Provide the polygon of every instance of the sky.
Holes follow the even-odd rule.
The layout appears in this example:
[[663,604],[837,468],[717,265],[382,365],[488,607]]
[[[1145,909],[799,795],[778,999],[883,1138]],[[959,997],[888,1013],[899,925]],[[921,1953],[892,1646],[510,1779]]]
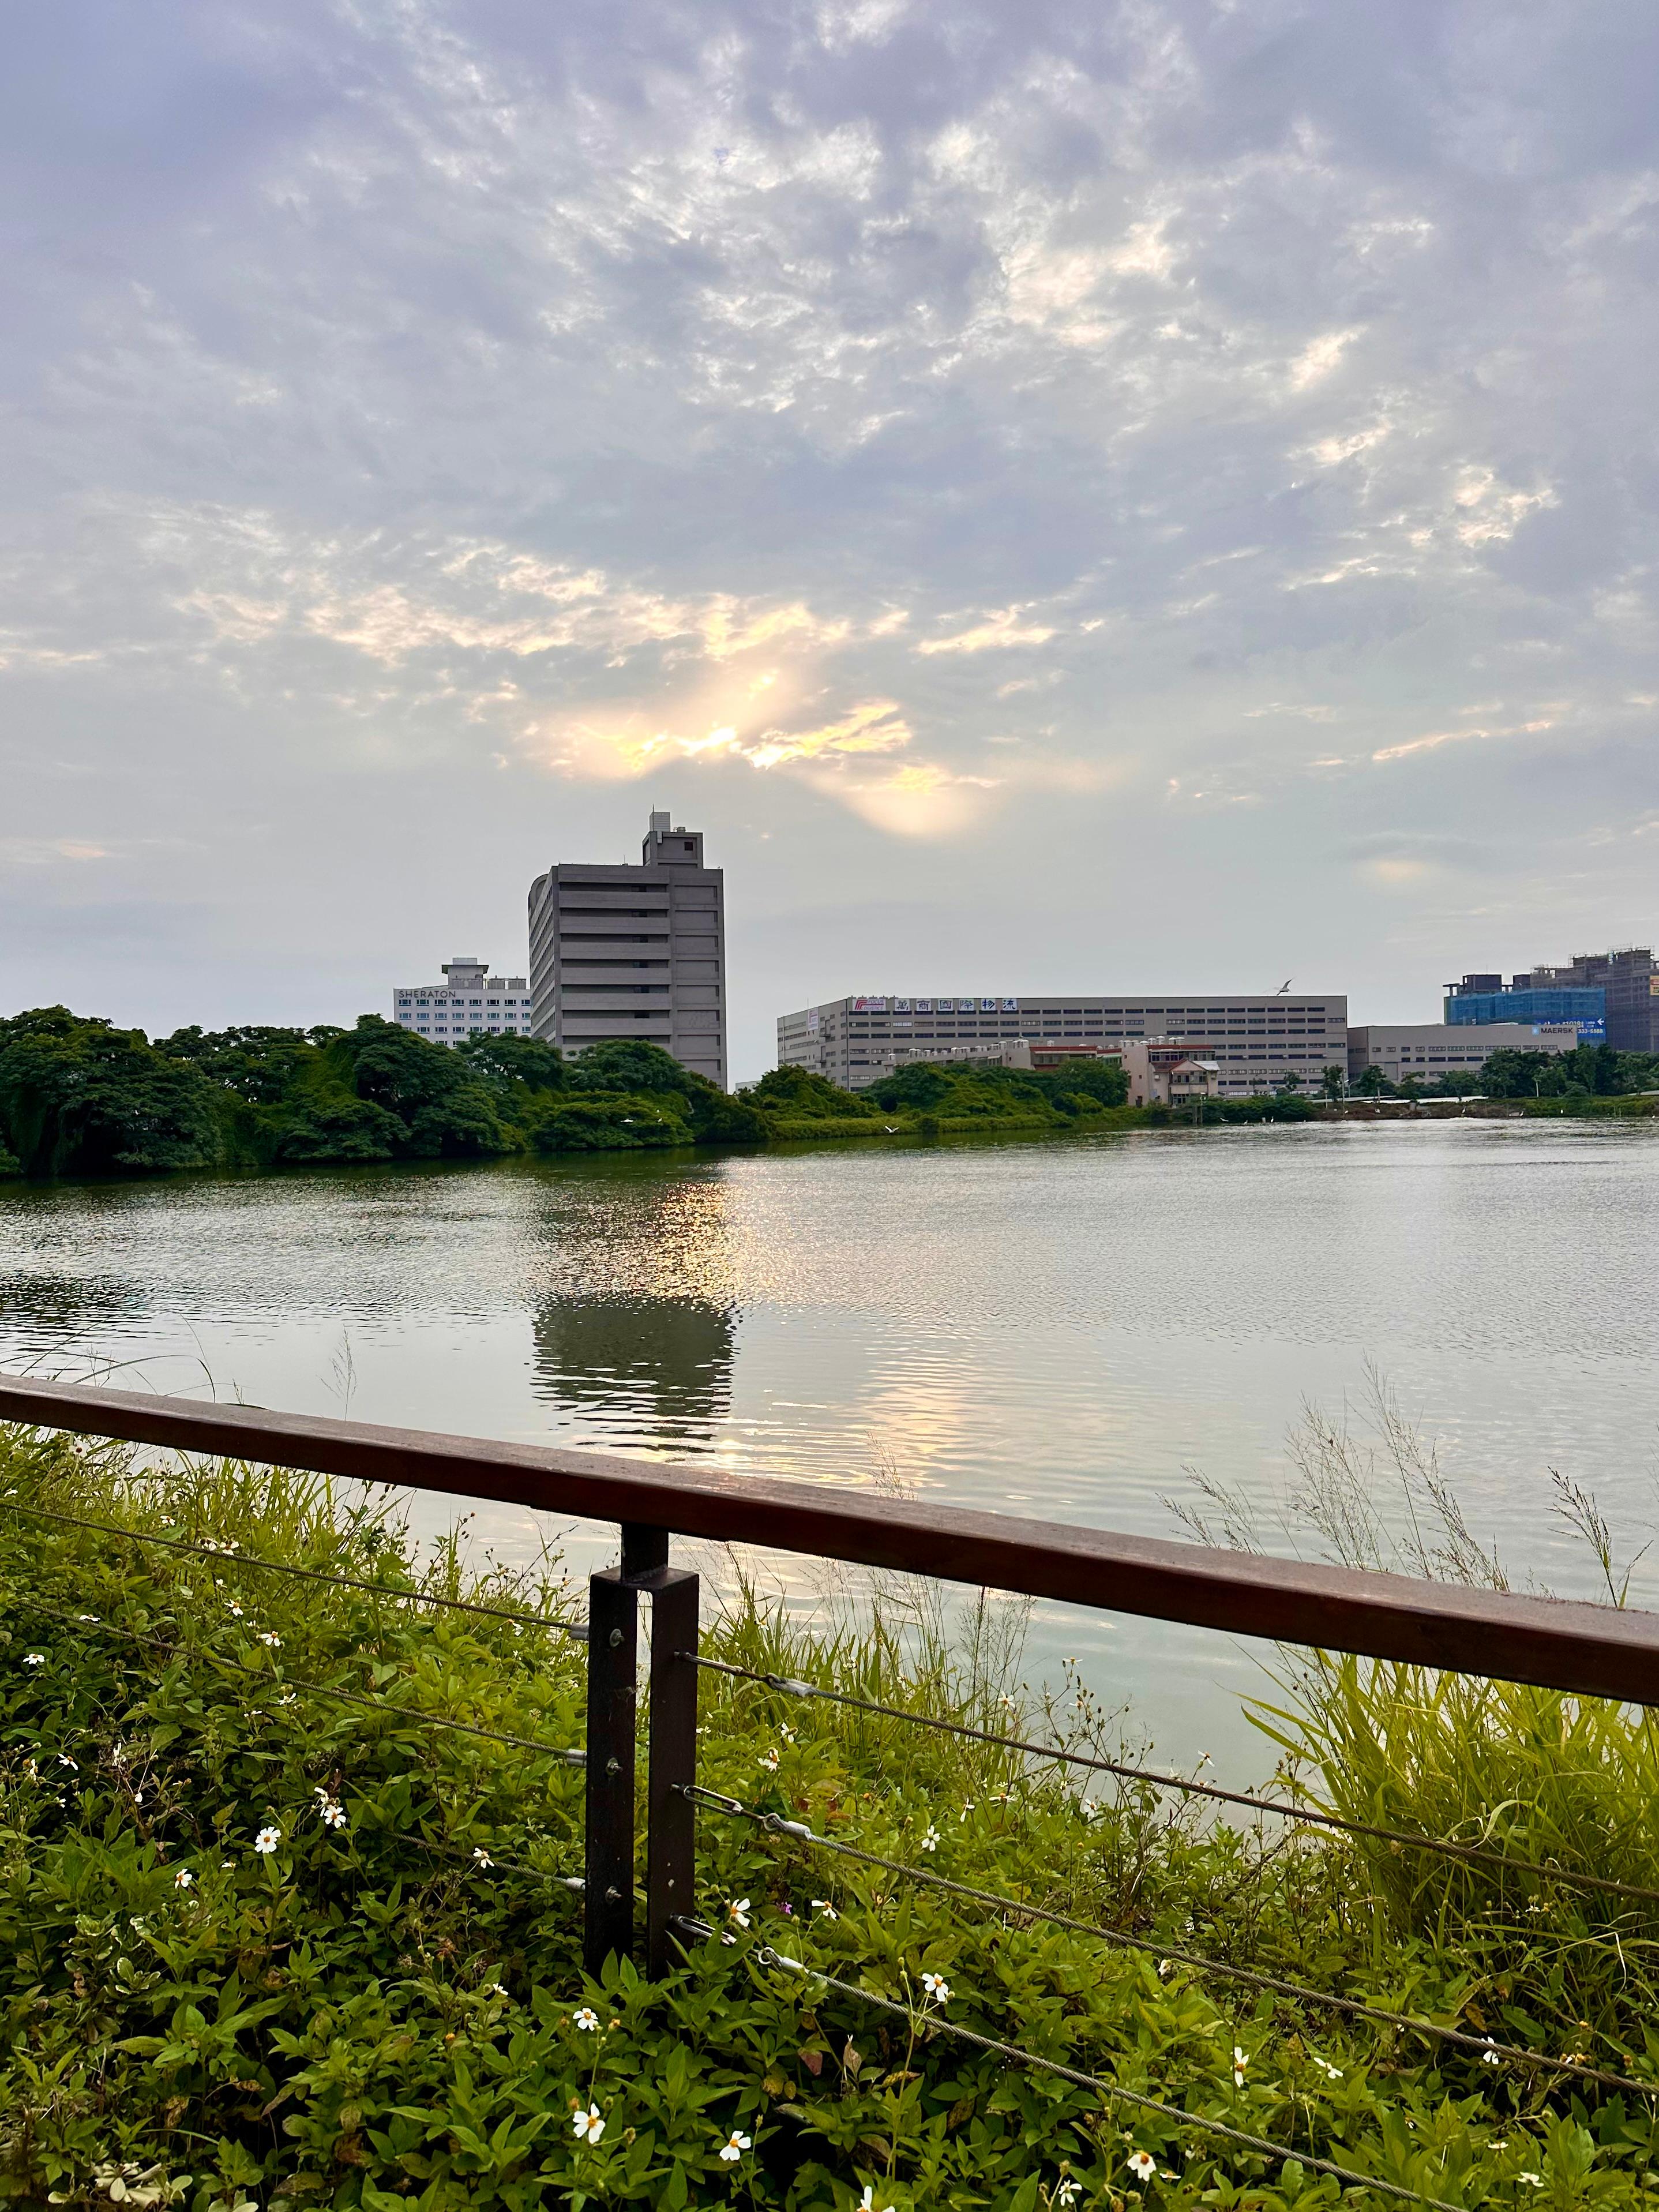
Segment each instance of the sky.
[[1656,606],[1659,18],[1649,0],[66,0],[15,15],[0,89],[0,200],[9,304],[0,339],[0,1012],[59,1001],[133,1025],[349,1020],[459,951],[522,973],[527,884],[551,861],[635,858],[652,808],[703,830],[726,882],[733,1075],[770,1065],[778,1012],[841,994],[1346,990],[1354,1020],[1436,1019],[1443,981],[1659,934],[1659,611]]

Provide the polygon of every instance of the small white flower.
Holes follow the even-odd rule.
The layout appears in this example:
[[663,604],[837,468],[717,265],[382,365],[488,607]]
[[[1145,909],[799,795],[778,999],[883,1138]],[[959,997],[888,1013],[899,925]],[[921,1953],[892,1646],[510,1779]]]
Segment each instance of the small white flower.
[[1174,1970],[1175,1961],[1167,1957],[1158,1961],[1157,1972],[1160,1978],[1166,1978]]
[[734,2163],[739,2160],[744,2153],[752,2147],[752,2138],[734,2130],[718,2153],[721,2161]]
[[276,1632],[268,1631],[260,1632],[258,1640],[267,1647],[274,1650],[281,1648],[281,1638]]
[[472,1860],[482,1871],[493,1869],[495,1863],[489,1854],[483,1847],[475,1847],[472,1853]]
[[590,2007],[583,2006],[578,2009],[573,2016],[573,2024],[580,2030],[586,2033],[596,2032],[600,2025],[599,2016]]
[[347,1826],[347,1818],[343,1805],[337,1801],[329,1798],[319,1806],[320,1817],[325,1826],[331,1829],[341,1830]]
[[605,2124],[597,2106],[590,2102],[586,2112],[578,2105],[574,2115],[574,2127],[575,2136],[592,2144],[597,2144],[602,2136]]
[[275,1853],[283,1833],[279,1826],[268,1825],[260,1828],[255,1838],[254,1848],[257,1853],[268,1856]]
[[937,1849],[939,1840],[939,1833],[935,1828],[930,1825],[921,1840],[920,1849],[931,1852]]
[[780,1763],[779,1754],[775,1749],[770,1749],[762,1757],[758,1763],[763,1769],[769,1772],[777,1772]]
[[228,1608],[234,1618],[241,1618],[244,1613],[244,1608],[240,1603],[232,1600]]
[[228,1870],[234,1867],[234,1862],[228,1859],[221,1863],[222,1870]]
[[1071,2207],[1082,2194],[1082,2185],[1075,2179],[1066,2176],[1057,2181],[1053,2194],[1053,2203],[1066,2208]]
[[57,1763],[68,1768],[72,1771],[79,1771],[78,1764],[68,1754],[61,1753],[57,1755]]
[[77,1620],[82,1623],[94,1625],[98,1624],[100,1617],[94,1613],[82,1613],[76,1616]]
[[930,2002],[942,2008],[948,2002],[951,1994],[950,1984],[941,1977],[930,1972],[923,1974],[921,1978],[923,1987]]
[[[856,2212],[876,2212],[872,2185],[866,2183]],[[883,2209],[883,2212],[896,2212],[896,2208],[890,2205]]]
[[1328,2080],[1334,2081],[1343,2078],[1342,2069],[1315,2053],[1310,2055],[1314,2064]]
[[46,1655],[39,1651],[33,1651],[25,1655],[24,1662],[27,1667],[37,1668],[46,1663]]
[[787,1727],[781,1727],[781,1734],[783,1742],[793,1745],[796,1740],[796,1732]]
[[1528,2184],[1536,2186],[1543,2186],[1543,2178],[1539,2173],[1529,2172],[1518,2172],[1516,2178],[1518,2182]]
[[747,1929],[750,1926],[750,1899],[746,1897],[735,1900],[729,1900],[727,1909],[729,1920],[738,1928]]
[[833,1922],[838,1919],[839,1915],[830,1900],[815,1898],[809,1900],[813,1911],[825,1919]]
[[[1494,2046],[1488,2049],[1482,2053],[1482,2063],[1489,2066],[1497,2067],[1502,2064],[1501,2056]],[[1485,2039],[1489,2045],[1493,2045],[1495,2040],[1489,2037]]]
[[174,1874],[173,1880],[174,1887],[181,1890],[189,1888],[193,1884],[194,1875],[188,1868],[181,1868]]
[[1142,2186],[1152,2178],[1156,2170],[1156,2161],[1152,2155],[1144,2151],[1136,2151],[1127,2160],[1127,2167],[1138,2186]]
[[498,1996],[506,1999],[510,1994],[506,1986],[498,1982],[493,1982],[484,1987],[483,1994]]
[[1236,2087],[1243,2087],[1245,2080],[1245,2070],[1249,2062],[1247,2054],[1241,2047],[1235,2045],[1233,2051],[1233,2076]]

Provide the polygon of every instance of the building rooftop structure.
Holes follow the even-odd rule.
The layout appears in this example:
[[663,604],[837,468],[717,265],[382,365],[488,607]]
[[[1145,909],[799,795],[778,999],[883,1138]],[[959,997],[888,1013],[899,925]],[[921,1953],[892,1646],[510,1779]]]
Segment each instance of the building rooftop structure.
[[392,1018],[400,1025],[437,1042],[453,1044],[475,1033],[529,1035],[531,1024],[530,990],[526,977],[491,976],[486,963],[471,956],[457,956],[441,965],[442,983],[396,987],[392,1000]]

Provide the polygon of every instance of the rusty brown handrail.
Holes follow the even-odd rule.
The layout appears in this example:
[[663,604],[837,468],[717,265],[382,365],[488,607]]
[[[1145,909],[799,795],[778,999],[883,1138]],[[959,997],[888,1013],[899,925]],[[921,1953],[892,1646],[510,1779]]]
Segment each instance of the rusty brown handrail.
[[745,1543],[1285,1642],[1659,1706],[1659,1614],[1504,1593],[1194,1546],[1071,1524],[1052,1523],[685,1465],[398,1429],[12,1376],[0,1378],[0,1419],[527,1507],[705,1539]]

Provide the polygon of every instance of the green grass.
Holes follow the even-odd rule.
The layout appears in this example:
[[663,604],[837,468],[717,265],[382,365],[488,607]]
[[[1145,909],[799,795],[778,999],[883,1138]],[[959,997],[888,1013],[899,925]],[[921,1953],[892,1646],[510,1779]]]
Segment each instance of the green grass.
[[[143,1475],[126,1452],[12,1431],[0,1437],[0,1498],[218,1546],[210,1559],[62,1529],[0,1506],[0,2195],[23,2204],[133,2201],[220,2208],[773,2205],[801,2212],[965,2208],[1333,2206],[1334,2183],[952,2041],[923,1992],[924,1973],[949,1982],[944,2017],[1222,2122],[1463,2204],[1616,2207],[1648,2202],[1659,2141],[1644,2100],[1547,2092],[1530,2075],[974,1904],[710,1812],[701,1820],[699,1907],[719,1932],[659,1988],[623,1968],[583,1981],[577,1900],[544,1880],[580,1868],[582,1778],[557,1762],[389,1711],[390,1703],[561,1746],[581,1741],[584,1655],[562,1634],[263,1573],[249,1554],[438,1595],[572,1611],[555,1565],[521,1577],[471,1569],[458,1542],[418,1556],[386,1511],[307,1477],[204,1464]],[[1433,1895],[1340,1842],[1205,1824],[1140,1783],[1080,1792],[1014,1757],[872,1715],[706,1674],[701,1773],[709,1787],[863,1849],[1121,1930],[1559,2050],[1579,1936],[1556,1884],[1544,1915],[1501,1927],[1440,1876]],[[744,1590],[708,1631],[706,1654],[922,1711],[1115,1753],[1118,1729],[1074,1678],[1051,1700],[1021,1696],[1019,1608],[987,1603],[951,1630],[925,1589],[886,1584],[826,1603],[816,1632]],[[1504,1704],[1421,1710],[1419,1731],[1477,1726],[1511,1759],[1462,1771],[1482,1789],[1539,1777],[1557,1746]],[[1640,1977],[1573,2035],[1659,2079]],[[1397,1816],[1472,1817],[1424,1755],[1389,1806]],[[763,1942],[899,2003],[897,2017],[765,1966]],[[1609,1863],[1594,1809],[1548,1832],[1562,1865]],[[1340,1764],[1354,1735],[1308,1733],[1300,1750]],[[1655,1933],[1651,1916],[1623,1915],[1618,1934],[1629,1956]],[[592,2143],[571,2123],[592,2105],[605,2124]],[[301,1683],[351,1690],[379,1708],[322,1697]],[[1350,1703],[1355,1726],[1405,1720]]]

